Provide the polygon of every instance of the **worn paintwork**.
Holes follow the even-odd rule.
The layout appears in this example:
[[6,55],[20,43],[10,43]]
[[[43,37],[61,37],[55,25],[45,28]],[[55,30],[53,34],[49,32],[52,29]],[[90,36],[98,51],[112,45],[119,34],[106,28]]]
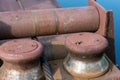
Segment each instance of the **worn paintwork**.
[[2,59],[3,63],[1,67],[0,68],[0,78],[3,80],[41,80],[43,77],[43,73],[41,67],[41,63],[39,58],[41,55],[41,53],[43,48],[41,44],[36,41],[29,39],[15,39],[17,40],[12,40],[5,43],[0,46],[0,58]]
[[64,62],[64,66],[67,71],[72,75],[76,77],[85,78],[94,78],[99,76],[103,74],[107,71],[109,67],[109,63],[107,59],[103,56],[105,50],[108,45],[108,43],[106,39],[100,35],[99,35],[95,33],[82,32],[77,34],[72,34],[67,37],[65,41],[65,45],[68,51],[68,55],[65,60]]
[[[65,57],[67,53],[66,54],[66,49],[64,49],[64,41],[66,37],[66,35],[60,35],[62,36],[55,35],[57,36],[46,36],[48,37],[44,36],[38,38],[40,38],[40,42],[41,40],[46,46],[46,50],[50,50],[45,52],[47,52],[46,54],[49,59],[50,57],[50,60],[56,59],[60,59]],[[109,21],[105,21],[105,22],[107,26],[106,26],[103,27],[104,30],[103,31],[101,29],[100,34],[103,34],[104,31],[105,30],[107,30],[107,35],[105,36],[109,38],[107,39],[110,40],[110,44],[112,44],[108,47],[110,47],[108,50],[108,55],[113,58],[110,59],[113,59],[114,58],[113,53],[114,55],[114,49],[113,51],[114,47],[113,40],[114,42],[113,38],[114,40],[113,33],[113,25],[112,20],[114,20],[110,18],[112,18],[112,11],[109,11],[107,15],[108,18],[107,19]],[[55,0],[40,0],[41,2],[40,7],[36,5],[33,6],[33,9],[38,8],[36,9],[40,9],[41,7],[45,9],[49,7],[45,7],[51,5],[53,6],[48,8],[53,8],[57,7],[56,2]],[[108,76],[107,74],[104,78],[104,76],[100,78],[94,79],[97,80],[104,80],[102,79],[108,80],[112,79],[119,80],[119,75],[118,75],[113,73],[117,73],[119,74],[118,69],[116,71],[115,68],[111,69],[113,70],[112,72],[108,73]],[[37,0],[33,0],[35,1],[29,0],[18,0],[16,1],[21,1],[22,5],[23,8],[27,9],[31,9],[30,8],[30,7],[33,4],[37,2],[38,4]],[[55,80],[56,79],[59,79],[59,78],[63,72],[64,73],[66,72],[62,71],[60,75],[59,73],[56,72],[57,78],[55,76]],[[26,7],[23,4],[24,1],[28,1],[27,4],[25,2],[25,5],[30,4],[28,5],[30,5],[29,8],[25,8]],[[62,79],[66,79],[65,80],[68,78],[64,78],[67,76],[65,76],[66,75],[62,76],[61,80]],[[95,0],[88,0],[90,1],[96,4],[96,3]],[[18,4],[17,2],[17,6],[20,7],[16,10],[22,9]],[[74,79],[69,76],[68,75],[69,79],[70,80],[70,79],[72,80]],[[6,8],[11,8],[13,12],[15,10],[10,7],[8,7]],[[52,68],[53,72],[55,68],[55,65],[51,67],[54,68],[53,70]],[[98,9],[98,7],[97,9],[99,13],[101,9]],[[29,4],[29,3],[29,1],[33,1],[32,2],[32,3]],[[59,50],[59,55],[57,55],[57,54]],[[59,64],[60,62],[61,61],[56,62]],[[96,6],[94,6],[93,4],[91,5],[95,7],[96,7]],[[101,5],[99,5],[97,3],[97,6],[99,6]],[[48,43],[44,42],[46,41],[50,43]],[[111,54],[112,52],[112,55],[109,55],[109,53]],[[51,63],[54,64],[54,61]],[[4,5],[6,5],[5,3],[3,6],[5,7]],[[105,20],[106,18],[106,17],[104,18]],[[50,55],[47,54],[50,53]],[[60,64],[61,66],[63,65],[61,64]],[[2,5],[0,5],[1,7]],[[14,8],[16,8],[15,6]],[[101,16],[100,14],[99,16]],[[101,19],[103,19],[102,17]],[[67,75],[67,73],[65,74]],[[80,80],[79,78],[78,80]],[[90,80],[92,80],[91,78]],[[16,2],[15,3],[16,5]],[[32,6],[31,8],[32,9]],[[8,10],[9,12],[9,9]],[[57,21],[57,18],[56,19]],[[71,22],[71,19],[70,20]],[[99,28],[100,30],[100,27]],[[106,28],[107,27],[107,29]]]
[[88,31],[93,32],[97,31],[99,23],[99,16],[98,12],[95,7],[91,6],[86,6],[88,7],[75,8],[71,8],[63,9],[65,8],[51,9],[33,10],[28,10],[12,12],[4,12],[0,13],[0,23],[1,27],[0,32],[0,39],[11,38],[27,37],[34,36],[48,35],[55,34],[71,33],[75,32]]

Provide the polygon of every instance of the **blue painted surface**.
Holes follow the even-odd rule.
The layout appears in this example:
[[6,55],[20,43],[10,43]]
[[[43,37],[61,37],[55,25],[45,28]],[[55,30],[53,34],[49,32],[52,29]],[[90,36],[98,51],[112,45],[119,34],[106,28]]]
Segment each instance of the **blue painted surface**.
[[87,1],[89,0],[83,0],[85,1],[81,0],[73,0],[75,1],[71,0],[57,0],[61,5],[63,7],[76,7],[83,6],[87,5]]
[[[114,30],[115,34],[114,32],[115,38],[115,44],[116,58],[117,63],[120,67],[120,48],[119,50],[120,46],[120,32],[119,34],[120,30],[120,0],[97,0],[98,3],[102,5],[105,9],[109,10],[113,10],[114,14]],[[87,1],[89,0],[57,0],[61,5],[63,7],[73,7],[86,6],[87,5]]]
[[119,34],[120,30],[120,7],[119,9],[120,5],[120,0],[97,0],[98,2],[108,10],[113,10],[114,16],[114,32],[115,40],[115,44],[116,58],[117,63],[120,67],[120,32]]

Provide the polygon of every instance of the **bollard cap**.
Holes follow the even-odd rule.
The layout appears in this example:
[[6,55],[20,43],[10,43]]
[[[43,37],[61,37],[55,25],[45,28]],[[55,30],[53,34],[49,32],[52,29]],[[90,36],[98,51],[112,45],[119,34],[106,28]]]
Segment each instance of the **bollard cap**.
[[65,45],[66,47],[69,51],[72,57],[73,56],[78,58],[81,57],[93,57],[104,54],[102,53],[106,48],[108,46],[108,42],[107,41],[104,37],[100,35],[95,33],[86,32],[82,32],[80,33],[73,34],[67,37],[65,41]]
[[13,40],[6,42],[0,46],[0,58],[3,60],[11,62],[17,62],[26,61],[30,61],[38,57],[40,57],[40,56],[42,52],[43,48],[42,44],[34,40],[28,39],[17,39]]

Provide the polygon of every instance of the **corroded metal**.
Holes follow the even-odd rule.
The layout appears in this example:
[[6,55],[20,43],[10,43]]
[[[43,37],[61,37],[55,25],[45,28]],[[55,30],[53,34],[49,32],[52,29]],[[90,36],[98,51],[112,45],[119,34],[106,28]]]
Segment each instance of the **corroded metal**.
[[68,8],[66,9],[62,8],[56,9],[52,9],[34,10],[19,11],[15,12],[1,12],[0,15],[0,26],[1,24],[0,31],[0,39],[11,38],[25,37],[36,36],[46,35],[55,34],[70,33],[74,32],[89,31],[95,32],[98,29],[99,25],[99,16],[98,12],[96,8],[92,6],[87,6],[89,7],[73,8]]
[[103,54],[105,50],[108,45],[108,44],[107,40],[103,37],[97,34],[93,33],[92,33],[82,32],[84,33],[80,33],[73,35],[71,35],[66,38],[65,45],[68,51],[68,53],[69,53],[64,62],[64,66],[65,68],[69,73],[75,77],[84,78],[94,78],[99,76],[103,74],[107,71],[108,71],[109,66],[109,62],[108,61]]
[[99,34],[107,37],[109,43],[109,47],[106,53],[109,58],[115,63],[116,62],[115,57],[115,53],[114,38],[114,26],[113,15],[113,11],[111,10],[107,10],[104,8],[99,4],[98,4],[96,0],[88,0],[88,5],[90,6],[92,6],[96,7],[99,12],[100,20],[100,22],[99,29],[95,32]]
[[[115,62],[115,55],[114,46],[113,25],[113,18],[112,11],[108,11],[106,10],[94,0],[89,0],[89,6],[95,6],[97,9],[99,13],[100,18],[101,17],[100,20],[99,30],[99,34],[105,35],[108,39],[109,43],[110,43],[109,48],[107,51],[107,57],[108,55],[110,59]],[[49,60],[58,59],[64,58],[66,56],[65,52],[66,54],[66,50],[63,45],[66,35],[59,35],[61,36],[56,35],[54,36],[43,36],[39,37],[41,42],[42,40],[46,45],[45,44],[46,48],[47,49],[49,49],[49,53],[47,50],[46,52],[46,54]],[[41,8],[49,8],[49,4],[54,6],[54,8],[59,6],[56,6],[56,0],[54,3],[54,0],[50,1],[52,0],[39,0],[40,1],[40,2],[36,2],[39,1],[37,0],[31,0],[33,1],[29,0],[21,0],[24,5],[27,5],[23,7],[28,8],[34,4],[35,4],[34,6],[38,5],[37,4],[37,3],[41,5],[44,5],[44,7],[39,7],[36,9]],[[1,0],[0,11],[10,11],[10,10],[12,11],[19,10],[19,8],[15,7],[11,8],[10,5],[11,4],[13,6],[17,4],[11,1],[15,1],[13,0]],[[8,5],[4,6],[6,3],[10,3]],[[50,41],[48,43],[44,42],[44,40],[46,41]],[[105,17],[102,16],[102,15],[106,16],[105,15],[107,16]],[[15,9],[13,8],[17,8],[18,9]],[[108,14],[109,12],[110,14],[110,15]],[[10,31],[8,30],[7,30],[8,32]],[[55,39],[59,38],[58,39],[58,40]],[[41,2],[42,2],[43,3],[39,3]],[[106,21],[107,20],[109,21]],[[98,31],[97,32],[98,34]]]
[[[46,54],[48,58],[50,58],[50,60],[53,60],[53,59],[61,59],[61,58],[64,58],[66,56],[66,49],[65,50],[63,45],[64,45],[63,43],[65,38],[63,38],[63,37],[66,37],[65,35],[62,35],[62,37],[61,36],[49,36],[50,38],[49,38],[50,40],[46,40],[49,41],[49,43],[45,43],[46,45],[45,45],[46,46],[46,50],[48,50],[48,51],[46,51]],[[104,29],[102,30],[101,31],[99,30],[97,32],[99,31],[99,34],[103,34],[103,35],[106,35],[110,41],[112,41],[111,43],[112,43],[112,47],[111,46],[109,46],[111,48],[108,50],[108,56],[109,56],[113,58],[110,58],[110,59],[113,59],[114,56],[113,56],[113,50],[112,49],[114,49],[114,47],[113,46],[114,44],[113,44],[113,40],[114,38],[113,37],[111,38],[111,33],[113,35],[113,33],[111,31],[113,31],[113,30],[111,26],[113,26],[111,25],[111,26],[109,26],[109,23],[111,24],[111,22],[109,22],[109,20],[111,20],[111,17],[108,15],[108,12],[106,12],[106,10],[101,10],[101,9],[99,9],[99,8],[101,8],[101,7],[99,7],[100,6],[99,4],[96,5],[96,3],[95,0],[88,0],[91,1],[91,3],[94,3],[92,5],[90,4],[88,5],[95,6],[98,9],[99,15],[101,18],[100,18],[100,25],[103,25],[103,26],[99,26],[99,29],[101,29],[101,27]],[[46,9],[46,4],[47,4],[47,6],[49,6],[49,4],[46,3],[51,3],[51,2],[54,2],[54,0],[21,0],[22,1],[23,5],[25,7],[25,9],[30,9],[31,8],[32,9],[33,8],[33,9],[36,9],[42,7],[43,8]],[[3,11],[6,10],[6,11],[9,11],[9,9],[8,10],[5,7],[8,6],[7,8],[11,8],[12,11],[14,8],[19,8],[19,7],[13,7],[12,9],[9,5],[9,4],[7,5],[7,4],[2,4],[2,5],[0,5],[0,6],[2,6],[2,7],[0,7],[0,11]],[[108,77],[108,75],[105,80],[115,79],[115,80],[119,80],[119,78],[117,79],[114,77],[119,76],[119,73],[116,73],[115,71],[114,75],[113,74]],[[0,0],[4,2],[4,1],[11,1],[11,2],[8,2],[8,3],[12,3],[12,6],[14,6],[14,4],[16,5],[14,2],[12,3],[12,1],[15,1],[15,0]],[[104,17],[104,15],[103,16],[101,15],[101,13],[105,13],[101,11],[105,11],[106,12],[107,17]],[[41,1],[40,5],[37,5],[37,4],[33,5],[34,3],[39,3],[39,1]],[[43,37],[43,40],[45,39],[45,40],[48,39],[48,37],[45,38]],[[103,20],[104,19],[108,20],[108,22]],[[59,40],[56,41],[53,41],[56,40],[57,37]],[[32,2],[29,4],[29,1]],[[47,2],[44,4],[44,1]],[[19,10],[19,9],[16,9],[16,10]],[[52,40],[51,37],[53,38]],[[51,8],[50,6],[49,8]],[[1,8],[3,8],[2,10]],[[106,25],[105,27],[104,25]],[[110,53],[112,53],[112,55]],[[97,80],[99,80],[98,78]],[[2,2],[0,3],[1,4]],[[6,5],[6,6],[3,6]],[[106,24],[103,24],[106,23]],[[105,31],[105,34],[104,34]],[[100,79],[103,80],[103,79]],[[18,6],[18,4],[17,5]],[[43,5],[41,6],[41,5]],[[3,10],[3,9],[5,9]],[[107,18],[107,17],[109,17]],[[103,21],[101,22],[101,21]],[[108,31],[106,32],[106,31]],[[45,42],[43,41],[43,42]],[[52,55],[51,54],[52,53]],[[37,1],[38,1],[38,2]],[[51,5],[51,4],[50,5]],[[95,5],[94,5],[95,4]],[[29,5],[29,6],[28,6]],[[32,6],[33,5],[33,6]],[[40,7],[39,7],[40,6]],[[27,8],[26,7],[27,7]],[[48,7],[47,7],[48,8]],[[97,7],[98,7],[98,8]],[[112,11],[111,11],[112,12]],[[102,17],[101,16],[102,16]],[[109,29],[108,29],[109,28]],[[107,34],[107,35],[106,34]],[[62,39],[61,38],[62,38]],[[49,52],[50,51],[50,52]],[[64,54],[65,53],[65,54]],[[50,55],[49,54],[50,54]],[[118,74],[118,75],[117,75]],[[111,77],[112,76],[112,77]]]
[[59,8],[60,6],[57,2],[56,0],[0,0],[0,10],[1,12],[10,11],[14,11],[26,9],[28,10],[35,9],[47,9],[50,8],[48,9],[55,8]]
[[43,73],[41,69],[41,64],[39,58],[41,54],[43,48],[41,44],[36,41],[29,39],[17,39],[19,40],[15,39],[17,40],[12,40],[5,43],[0,46],[0,57],[3,61],[3,64],[0,69],[0,80],[42,80],[43,76]]

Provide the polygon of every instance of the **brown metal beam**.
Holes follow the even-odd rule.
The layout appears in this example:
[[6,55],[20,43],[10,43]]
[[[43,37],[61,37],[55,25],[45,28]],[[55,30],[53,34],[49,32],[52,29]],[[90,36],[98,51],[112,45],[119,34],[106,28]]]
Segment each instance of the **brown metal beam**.
[[28,10],[12,12],[1,12],[0,15],[0,39],[13,38],[29,37],[34,36],[48,35],[53,34],[74,33],[72,32],[93,32],[97,31],[99,23],[99,16],[98,12],[95,7],[91,6],[87,6],[87,7],[74,8],[70,8],[64,9],[66,8],[50,9],[32,10]]

